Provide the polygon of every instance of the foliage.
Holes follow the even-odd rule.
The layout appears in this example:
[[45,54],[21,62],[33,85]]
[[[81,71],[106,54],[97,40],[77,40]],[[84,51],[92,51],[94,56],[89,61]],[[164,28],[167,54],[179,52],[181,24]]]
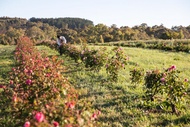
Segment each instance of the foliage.
[[[148,72],[147,73],[145,77],[146,95],[148,100],[154,101],[157,98],[154,96],[158,95],[162,95],[161,98],[163,105],[167,107],[167,108],[170,107],[173,113],[179,114],[179,113],[178,109],[180,108],[183,101],[186,96],[188,87],[188,81],[187,79],[183,80],[180,79],[178,75],[179,71],[176,70],[176,66],[174,65],[173,65],[167,69],[163,72],[160,72],[160,70],[155,70]],[[167,96],[164,96],[165,95]]]
[[[156,25],[151,27],[144,23],[140,24],[142,25],[135,26],[131,28],[127,26],[124,26],[119,28],[114,24],[110,27],[103,24],[94,25],[92,21],[86,19],[76,18],[37,18],[33,17],[28,20],[19,18],[0,17],[0,35],[6,34],[4,38],[0,37],[0,44],[16,44],[16,39],[18,39],[16,33],[23,33],[20,36],[26,35],[31,38],[32,38],[38,43],[42,41],[53,40],[55,41],[57,34],[65,36],[69,43],[73,43],[77,42],[78,43],[82,42],[93,43],[98,43],[117,41],[141,40],[147,40],[154,39],[152,40],[167,39],[171,40],[174,39],[190,39],[189,26],[185,27],[181,26],[175,26],[170,29],[167,28],[162,25],[158,26]],[[137,43],[135,47],[146,47],[146,44],[142,43]],[[11,32],[11,37],[10,34],[9,27],[11,27],[15,30]],[[10,36],[7,38],[5,37]]]
[[142,68],[137,67],[133,69],[130,71],[130,75],[131,77],[130,80],[131,78],[131,83],[134,84],[139,84],[143,82],[144,78],[144,69]]
[[109,76],[111,81],[115,81],[116,82],[118,81],[119,71],[120,69],[124,69],[126,64],[127,64],[128,58],[128,56],[124,54],[124,53],[121,47],[116,47],[112,50],[114,53],[114,55],[108,58],[107,64],[106,65],[106,69],[107,73]]
[[0,103],[1,111],[0,109],[1,119],[0,126],[21,126],[23,125],[27,127],[32,126],[69,126],[93,126],[96,124],[95,120],[98,116],[98,112],[91,113],[82,107],[79,110],[77,107],[78,96],[77,92],[71,85],[66,78],[62,77],[61,72],[62,68],[61,64],[62,62],[55,57],[49,58],[44,54],[42,54],[35,49],[32,42],[27,37],[21,38],[17,45],[15,53],[15,57],[17,66],[13,68],[10,74],[10,83],[5,86],[1,86],[2,91],[0,97],[1,98]]
[[190,41],[185,39],[183,40],[154,40],[134,41],[117,42],[104,43],[102,44],[100,43],[96,45],[99,45],[110,46],[110,45],[126,47],[136,47],[140,48],[157,49],[167,51],[174,51],[178,52],[180,51],[189,53],[190,49],[190,45],[189,47]]
[[[64,59],[64,66],[66,66],[67,70],[72,70],[61,74],[65,77],[68,77],[69,82],[77,88],[77,92],[79,89],[79,102],[75,105],[75,109],[79,109],[83,104],[80,102],[85,102],[85,105],[88,105],[87,109],[92,106],[102,111],[102,115],[98,116],[98,122],[103,123],[103,125],[96,125],[99,126],[107,127],[114,126],[167,126],[165,127],[174,126],[189,126],[189,90],[183,98],[182,103],[180,107],[180,115],[176,115],[170,112],[171,108],[170,105],[167,110],[167,103],[164,101],[167,94],[165,94],[162,96],[159,94],[155,95],[154,102],[144,102],[144,86],[140,85],[134,88],[134,84],[130,84],[129,75],[130,68],[134,67],[135,64],[140,65],[134,68],[142,68],[145,70],[149,70],[155,68],[162,68],[164,64],[166,67],[172,64],[176,64],[181,73],[177,73],[178,76],[187,83],[189,83],[188,79],[183,79],[189,75],[189,71],[188,60],[189,54],[180,52],[161,52],[157,50],[152,50],[137,48],[130,48],[124,47],[123,51],[130,56],[130,60],[128,66],[125,70],[120,70],[120,72],[125,76],[126,80],[124,81],[119,79],[118,83],[112,82],[105,82],[106,76],[106,71],[102,68],[99,73],[93,73],[85,68],[84,64],[76,64],[73,60],[68,57],[62,56],[58,56],[58,59]],[[58,121],[54,120],[48,121],[48,124],[46,119],[39,123],[45,116],[40,111],[37,111],[31,115],[33,119],[29,121],[23,121],[23,125],[27,126],[30,122],[30,126],[37,124],[43,126],[62,126]],[[0,55],[0,59],[6,58],[7,62],[13,59],[9,55],[13,51],[8,48],[14,49],[14,46],[4,46],[0,45],[1,51]],[[1,107],[0,112],[0,123],[10,122],[13,119],[8,119],[8,116],[10,116],[8,109],[8,105],[5,112]],[[38,49],[47,52],[50,56],[59,54],[58,53],[45,46],[37,46]],[[4,69],[4,65],[10,68],[12,65],[2,62],[0,62],[2,66],[1,66],[0,70]],[[96,118],[96,114],[99,114],[98,111],[92,111],[93,114],[85,112],[86,116],[88,113],[93,119],[92,114]],[[5,86],[1,82],[0,87],[1,92]],[[7,95],[2,95],[1,99],[7,98]],[[108,52],[113,47],[106,47]],[[4,101],[2,104],[8,103],[10,101]],[[2,121],[6,119],[3,118],[7,116],[7,121]],[[93,47],[98,49],[103,46],[98,47]],[[161,71],[161,73],[166,71],[168,69]],[[1,111],[4,111],[4,115],[3,116]],[[6,126],[15,126],[10,124]],[[149,106],[148,110],[146,106]],[[163,108],[166,110],[161,110]]]
[[93,70],[94,70],[98,71],[105,65],[107,57],[108,56],[106,52],[106,48],[100,48],[99,50],[89,49],[86,47],[81,51],[81,58],[85,65],[85,67],[90,68]]

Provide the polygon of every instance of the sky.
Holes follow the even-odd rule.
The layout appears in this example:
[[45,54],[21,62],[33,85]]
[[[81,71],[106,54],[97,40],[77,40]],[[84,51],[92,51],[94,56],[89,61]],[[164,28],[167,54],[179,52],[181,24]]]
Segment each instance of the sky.
[[142,24],[143,23],[147,23],[148,26],[160,25],[162,24],[166,27],[170,28],[173,26],[190,26],[190,0],[0,0],[0,17],[6,16],[11,17],[17,17],[29,19],[33,17],[38,18],[62,18],[66,17],[79,18],[87,19],[93,21],[94,25],[101,23],[105,25],[110,26],[114,24],[118,27],[125,26],[133,27],[133,26]]

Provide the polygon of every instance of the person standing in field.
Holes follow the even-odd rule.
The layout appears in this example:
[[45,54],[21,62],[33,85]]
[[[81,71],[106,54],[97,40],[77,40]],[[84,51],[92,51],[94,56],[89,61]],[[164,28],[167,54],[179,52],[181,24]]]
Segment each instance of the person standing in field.
[[63,36],[57,35],[57,42],[59,50],[60,55],[64,54],[63,53],[62,49],[63,51],[63,44],[66,44],[67,42],[66,38]]

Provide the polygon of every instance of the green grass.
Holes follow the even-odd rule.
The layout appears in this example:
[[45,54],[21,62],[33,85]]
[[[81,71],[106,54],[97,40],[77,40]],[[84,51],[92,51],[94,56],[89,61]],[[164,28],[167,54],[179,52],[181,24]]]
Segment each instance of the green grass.
[[[101,110],[102,114],[98,120],[98,121],[102,123],[104,127],[131,127],[129,126],[138,127],[152,127],[156,126],[179,127],[186,127],[190,126],[190,106],[188,101],[187,104],[187,108],[182,111],[180,116],[167,112],[156,112],[153,110],[147,110],[142,106],[144,102],[142,99],[143,93],[143,85],[137,85],[135,88],[130,82],[129,70],[137,64],[146,70],[153,69],[160,69],[167,68],[172,65],[176,65],[178,70],[182,71],[180,76],[183,78],[188,78],[190,74],[190,54],[183,53],[179,53],[167,52],[156,50],[151,50],[136,48],[123,48],[130,58],[129,63],[125,70],[121,71],[118,83],[109,82],[106,72],[104,67],[100,72],[94,72],[89,70],[84,67],[84,65],[75,63],[73,59],[63,56],[59,56],[57,52],[47,47],[43,46],[37,46],[38,49],[46,52],[50,56],[57,55],[59,59],[63,59],[64,61],[63,65],[66,69],[63,75],[68,78],[72,85],[74,85],[79,92],[79,101],[85,103],[93,108]],[[1,81],[5,79],[1,78],[4,77],[9,78],[6,74],[11,68],[14,64],[13,59],[11,52],[13,51],[14,47],[8,46],[0,46],[0,68],[5,67],[3,73],[0,73],[0,77]],[[110,46],[108,49],[114,48]]]
[[[130,61],[128,67],[120,73],[120,82],[114,83],[107,81],[107,76],[104,68],[98,73],[89,71],[81,65],[76,64],[67,57],[65,61],[65,64],[69,69],[66,74],[71,82],[73,84],[81,91],[80,100],[84,102],[89,102],[93,107],[102,110],[103,114],[99,120],[103,124],[108,127],[113,126],[113,127],[126,126],[135,126],[139,127],[156,126],[190,126],[188,115],[189,117],[189,109],[182,112],[181,116],[177,116],[174,114],[165,112],[161,113],[147,110],[145,108],[141,107],[143,102],[142,100],[143,92],[142,86],[137,86],[136,88],[130,83],[129,76],[129,70],[137,64],[146,70],[155,69],[162,69],[170,67],[172,65],[176,65],[178,69],[183,72],[179,75],[183,78],[188,78],[190,74],[190,70],[189,63],[190,54],[182,53],[165,52],[157,50],[151,50],[136,48],[123,48],[130,58]],[[108,51],[109,50],[114,47],[108,47]],[[96,48],[101,48],[99,47],[93,47]]]
[[178,70],[179,70],[182,72],[181,75],[183,78],[188,78],[190,74],[190,66],[189,68],[190,62],[190,54],[185,53],[181,52],[180,53],[174,52],[169,52],[157,50],[150,50],[138,48],[124,48],[125,52],[129,55],[131,63],[137,63],[138,65],[146,70],[153,69],[166,69],[172,65],[176,65]]
[[14,59],[13,52],[15,48],[15,46],[6,46],[0,45],[0,84],[3,83],[7,83],[9,79],[8,72],[12,70],[11,69],[14,65]]

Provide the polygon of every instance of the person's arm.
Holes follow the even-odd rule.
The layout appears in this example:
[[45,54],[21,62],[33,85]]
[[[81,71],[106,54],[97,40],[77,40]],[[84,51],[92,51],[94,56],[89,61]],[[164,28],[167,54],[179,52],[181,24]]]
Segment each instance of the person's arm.
[[67,41],[65,37],[63,36],[60,37],[60,38],[62,42],[63,43],[67,43]]

